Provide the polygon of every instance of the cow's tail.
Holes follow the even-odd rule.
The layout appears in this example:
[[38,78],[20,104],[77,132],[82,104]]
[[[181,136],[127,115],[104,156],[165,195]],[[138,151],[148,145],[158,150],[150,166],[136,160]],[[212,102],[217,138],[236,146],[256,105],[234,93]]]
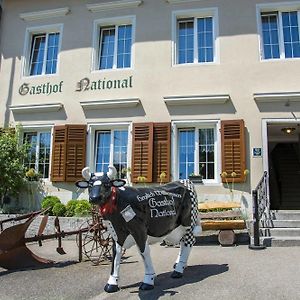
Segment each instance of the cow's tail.
[[196,241],[195,236],[199,236],[201,234],[202,230],[200,219],[198,212],[198,204],[197,195],[194,188],[194,184],[189,180],[187,179],[181,181],[187,188],[189,192],[190,196],[191,206],[191,226],[183,238],[183,240],[186,246],[192,246],[195,242]]

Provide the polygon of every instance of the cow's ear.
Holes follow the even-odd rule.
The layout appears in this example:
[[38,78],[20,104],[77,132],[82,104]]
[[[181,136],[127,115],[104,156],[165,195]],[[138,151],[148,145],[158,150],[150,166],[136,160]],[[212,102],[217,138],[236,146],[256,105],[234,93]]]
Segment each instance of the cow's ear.
[[78,181],[74,184],[79,188],[88,188],[89,186],[89,182],[84,180],[80,181]]
[[112,186],[117,187],[121,187],[125,185],[126,183],[126,181],[122,179],[114,179],[116,180],[111,180]]

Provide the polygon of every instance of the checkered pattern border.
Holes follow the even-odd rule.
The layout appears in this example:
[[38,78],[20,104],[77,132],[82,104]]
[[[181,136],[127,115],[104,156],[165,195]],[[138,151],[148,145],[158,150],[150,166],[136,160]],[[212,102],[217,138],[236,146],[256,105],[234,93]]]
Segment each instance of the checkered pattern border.
[[182,237],[182,241],[184,242],[185,246],[189,246],[191,247],[195,244],[196,240],[195,235],[194,237],[193,230],[196,225],[197,225],[198,219],[198,202],[196,193],[194,187],[194,185],[190,180],[187,179],[179,181],[188,189],[190,195],[191,205],[191,225],[187,230],[186,234]]

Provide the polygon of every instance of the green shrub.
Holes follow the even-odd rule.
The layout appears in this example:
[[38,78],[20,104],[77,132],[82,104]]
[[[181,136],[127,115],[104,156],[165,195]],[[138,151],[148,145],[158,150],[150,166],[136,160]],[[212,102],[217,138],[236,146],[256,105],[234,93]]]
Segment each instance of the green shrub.
[[53,208],[57,203],[61,203],[60,199],[56,196],[48,196],[44,197],[41,203],[42,209],[50,208],[48,212],[49,212],[49,215],[54,215]]
[[57,216],[64,216],[66,211],[66,206],[62,203],[56,203],[53,208],[52,210],[54,215]]
[[77,203],[75,210],[75,215],[79,217],[89,216],[91,213],[92,206],[89,202],[88,200],[78,200]]
[[66,211],[65,216],[70,217],[74,216],[75,215],[75,211],[78,201],[79,200],[71,200],[67,202],[66,207]]

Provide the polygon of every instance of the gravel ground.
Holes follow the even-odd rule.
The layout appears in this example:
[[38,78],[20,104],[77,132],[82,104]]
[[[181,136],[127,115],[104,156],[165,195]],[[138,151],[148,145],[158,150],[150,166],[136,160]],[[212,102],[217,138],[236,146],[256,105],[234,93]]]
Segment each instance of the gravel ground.
[[171,270],[179,249],[155,245],[151,246],[152,257],[157,276],[155,289],[151,291],[140,292],[138,286],[143,277],[143,264],[135,246],[127,251],[121,267],[120,292],[113,294],[106,294],[103,289],[110,272],[110,263],[94,266],[88,260],[78,264],[78,249],[74,241],[63,241],[63,247],[68,254],[61,256],[56,253],[57,241],[48,241],[40,248],[35,244],[28,246],[38,255],[55,260],[55,265],[50,268],[27,270],[21,270],[10,272],[0,268],[0,299],[6,300],[11,299],[51,299],[55,300],[62,299],[82,300],[89,299],[155,299],[172,297],[174,299],[229,299],[255,299],[272,300],[277,299],[300,300],[300,247],[280,248],[270,248],[258,251],[249,250],[247,245],[229,247],[196,245],[191,254],[188,267],[183,278],[175,279],[170,278]]

